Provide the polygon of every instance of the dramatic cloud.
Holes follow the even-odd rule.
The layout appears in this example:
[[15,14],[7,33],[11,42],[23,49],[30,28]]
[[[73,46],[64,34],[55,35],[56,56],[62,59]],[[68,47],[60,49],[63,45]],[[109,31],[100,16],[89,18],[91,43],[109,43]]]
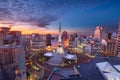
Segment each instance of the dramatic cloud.
[[52,22],[58,20],[58,16],[54,13],[49,11],[51,10],[49,9],[54,9],[52,8],[57,6],[52,3],[49,2],[51,1],[46,2],[45,0],[38,1],[40,0],[0,0],[0,20],[3,20],[11,22],[27,22],[31,24],[35,25],[39,27],[45,27],[51,23]]
[[[108,24],[111,26],[115,26],[115,24],[111,24],[113,21],[116,22],[115,20],[119,18],[119,12],[120,14],[119,6],[119,2],[112,1],[106,0],[85,0],[0,0],[0,21],[4,21],[10,23],[19,23],[23,24],[27,23],[27,25],[40,27],[45,28],[49,25],[53,28],[55,27],[52,27],[57,25],[52,22],[62,21],[65,26],[69,26],[76,28],[78,31],[78,27],[80,29],[85,26],[86,26],[85,29],[87,29],[87,27],[94,27],[99,24]],[[69,28],[71,27],[67,27]]]
[[70,6],[72,6],[76,5],[76,6],[82,3],[84,4],[79,6],[82,6],[80,7],[84,6],[85,1],[77,0],[78,1],[70,0],[0,0],[0,20],[3,20],[11,22],[28,22],[39,27],[45,27],[50,24],[50,23],[58,20],[61,14],[60,12],[65,12],[60,8],[65,7],[63,8]]

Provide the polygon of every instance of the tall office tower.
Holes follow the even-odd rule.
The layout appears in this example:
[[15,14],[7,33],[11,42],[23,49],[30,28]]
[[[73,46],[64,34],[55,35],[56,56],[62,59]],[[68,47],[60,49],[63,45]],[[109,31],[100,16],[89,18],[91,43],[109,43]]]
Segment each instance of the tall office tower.
[[64,51],[62,43],[61,32],[61,24],[59,24],[59,36],[57,49],[57,53],[61,55],[64,54]]
[[107,40],[102,39],[102,44],[103,42],[102,46],[103,52],[104,55],[109,56],[114,55],[115,50],[116,40],[110,36],[112,36],[112,33],[107,33]]
[[78,47],[78,38],[76,37],[74,41],[74,47]]
[[5,27],[0,27],[0,45],[4,45],[4,39],[8,33],[10,29],[11,28]]
[[[4,75],[0,75],[0,77],[4,78],[3,80],[26,80],[26,74],[25,59],[25,53],[23,48],[21,47],[23,46],[13,45],[7,45],[9,46],[4,45],[2,46],[0,46],[0,65],[1,63],[0,68],[0,72],[2,72],[7,74],[9,75],[6,75],[2,76]],[[6,78],[5,78],[6,77],[4,76],[10,76]],[[10,79],[7,79],[8,78]]]
[[120,20],[119,22],[118,33],[117,37],[116,48],[116,54],[120,54]]
[[52,40],[51,34],[47,34],[46,37],[46,46],[51,46],[51,38]]
[[39,42],[40,40],[40,35],[36,33],[33,33],[32,36],[32,41],[35,42]]
[[97,26],[94,33],[94,38],[98,39],[100,42],[101,38],[101,32],[103,28],[99,26]]
[[0,36],[0,45],[4,45],[13,44],[20,45],[20,43],[21,31],[8,31],[11,29],[7,27],[1,27]]
[[78,34],[76,33],[73,34],[74,38],[74,47],[78,47]]
[[113,33],[107,32],[107,40],[111,40],[112,34]]
[[31,35],[22,35],[22,43],[25,50],[25,55],[27,60],[29,56],[30,53],[31,55],[32,46]]
[[63,31],[62,35],[62,39],[67,39],[68,38],[68,34],[67,31]]
[[65,30],[62,34],[62,37],[63,47],[67,47],[69,44],[69,40],[68,35],[66,31]]
[[[26,73],[25,58],[25,51],[24,51],[21,39],[21,32],[19,31],[9,31],[10,28],[4,27],[2,27],[0,32],[2,37],[1,40],[3,42],[1,46],[0,44],[0,73],[5,73],[8,75],[0,74],[0,76],[1,80],[27,80],[26,77]],[[6,76],[8,77],[5,77]]]

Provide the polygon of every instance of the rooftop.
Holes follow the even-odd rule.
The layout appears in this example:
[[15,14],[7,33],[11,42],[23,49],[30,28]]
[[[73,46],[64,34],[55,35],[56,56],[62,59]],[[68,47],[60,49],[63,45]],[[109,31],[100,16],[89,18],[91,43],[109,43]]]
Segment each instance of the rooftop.
[[82,76],[81,80],[104,80],[104,78],[97,68],[96,68],[95,64],[99,62],[102,62],[107,61],[111,64],[113,65],[120,64],[120,58],[118,57],[109,57],[109,59],[108,59],[104,57],[95,57],[94,59],[89,62],[85,63],[80,65],[80,69],[79,67],[78,69]]

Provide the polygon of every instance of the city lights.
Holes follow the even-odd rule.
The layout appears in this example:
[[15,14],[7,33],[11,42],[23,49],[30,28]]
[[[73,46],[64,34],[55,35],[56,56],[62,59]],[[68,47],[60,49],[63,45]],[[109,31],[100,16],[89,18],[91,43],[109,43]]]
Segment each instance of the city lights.
[[120,0],[0,0],[0,80],[120,80],[120,19]]

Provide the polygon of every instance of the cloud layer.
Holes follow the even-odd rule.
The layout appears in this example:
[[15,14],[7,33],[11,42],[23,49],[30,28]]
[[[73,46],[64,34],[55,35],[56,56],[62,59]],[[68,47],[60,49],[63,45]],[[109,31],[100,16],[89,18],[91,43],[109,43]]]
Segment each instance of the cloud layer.
[[[101,24],[105,24],[105,22],[111,26],[114,26],[114,24],[111,24],[115,19],[116,21],[116,16],[113,16],[114,13],[114,15],[117,14],[119,16],[117,13],[119,10],[116,10],[118,3],[117,5],[115,4],[119,2],[114,2],[116,1],[111,2],[107,0],[102,1],[100,0],[80,0],[0,0],[0,21],[4,21],[9,23],[9,22],[14,24],[14,22],[18,22],[25,23],[29,24],[31,26],[35,26],[45,28],[53,22],[61,21],[62,22],[63,20],[63,24],[66,26],[71,26],[77,29],[79,29],[85,26],[86,26],[85,29],[90,26],[94,27],[100,23]],[[103,17],[105,16],[105,12],[107,17]],[[52,25],[53,26],[57,24]],[[109,18],[110,16],[110,20]],[[114,17],[114,20],[113,19]],[[109,22],[106,22],[107,21]]]
[[60,8],[65,7],[63,8],[70,6],[76,6],[78,5],[82,7],[87,5],[89,5],[92,3],[88,3],[89,1],[88,2],[79,0],[75,1],[73,0],[0,0],[0,20],[2,20],[10,22],[31,22],[29,23],[37,26],[40,27],[45,27],[49,25],[50,23],[58,20],[61,14],[60,12],[65,12]]
[[45,27],[51,23],[52,22],[58,20],[58,16],[54,13],[51,12],[50,14],[50,10],[53,11],[52,9],[55,8],[53,9],[57,9],[58,5],[54,5],[54,1],[52,2],[45,0],[47,1],[43,0],[0,0],[0,20],[11,22],[27,22],[31,24],[35,25],[39,27]]

